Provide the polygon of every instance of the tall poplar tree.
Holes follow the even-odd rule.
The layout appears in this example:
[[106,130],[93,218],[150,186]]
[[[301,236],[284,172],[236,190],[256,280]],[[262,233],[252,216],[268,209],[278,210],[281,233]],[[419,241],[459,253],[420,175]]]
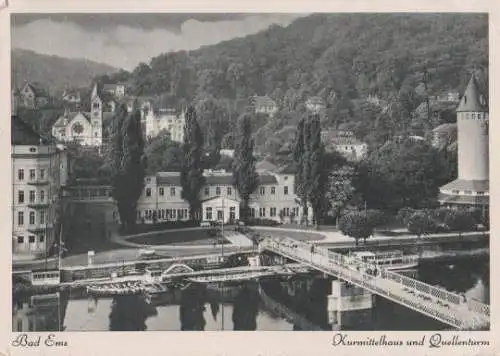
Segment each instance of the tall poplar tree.
[[300,200],[300,204],[302,207],[303,217],[307,217],[308,211],[307,205],[308,199],[309,166],[309,147],[310,125],[308,120],[304,118],[301,118],[298,123],[297,127],[294,150],[293,154],[295,166],[295,181],[296,193]]
[[136,223],[137,209],[137,202],[144,188],[144,183],[146,164],[144,156],[144,142],[141,124],[141,115],[139,110],[134,110],[128,114],[125,107],[120,107],[117,112],[114,119],[112,140],[111,159],[113,189],[112,193],[113,197],[117,203],[121,222],[126,231],[130,231]]
[[320,119],[318,114],[314,114],[309,118],[310,132],[310,136],[308,144],[308,162],[303,162],[308,165],[307,195],[313,211],[313,217],[315,225],[319,225],[319,222],[327,208],[326,190],[328,183],[328,169],[325,158],[325,149],[321,139],[321,128]]
[[248,205],[250,196],[256,189],[258,185],[258,177],[255,166],[256,160],[253,153],[254,143],[252,136],[252,132],[251,121],[252,117],[248,114],[244,114],[239,118],[238,125],[238,133],[235,142],[235,148],[233,164],[233,184],[235,185],[241,199],[241,210],[240,214],[243,221],[248,220]]
[[200,192],[205,182],[203,174],[203,164],[202,160],[203,144],[203,136],[197,120],[197,116],[194,107],[189,106],[185,114],[184,140],[183,147],[183,153],[181,169],[182,198],[188,201],[189,204],[190,216],[192,220],[197,220],[201,219],[201,211]]

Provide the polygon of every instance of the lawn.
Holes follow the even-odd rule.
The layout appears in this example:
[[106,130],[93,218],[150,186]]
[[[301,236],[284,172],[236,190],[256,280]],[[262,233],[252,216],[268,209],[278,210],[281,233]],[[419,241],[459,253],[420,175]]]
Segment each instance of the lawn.
[[[179,231],[171,232],[165,231],[143,236],[138,236],[127,239],[128,241],[139,244],[156,245],[210,245],[214,243],[214,238],[209,235],[208,230],[192,230],[190,231]],[[225,245],[230,242],[225,239],[224,240]]]
[[274,237],[289,237],[301,241],[306,241],[321,240],[325,238],[324,236],[319,233],[312,232],[306,231],[302,232],[294,231],[286,231],[270,229],[260,229],[260,228],[253,231],[261,236],[270,235]]

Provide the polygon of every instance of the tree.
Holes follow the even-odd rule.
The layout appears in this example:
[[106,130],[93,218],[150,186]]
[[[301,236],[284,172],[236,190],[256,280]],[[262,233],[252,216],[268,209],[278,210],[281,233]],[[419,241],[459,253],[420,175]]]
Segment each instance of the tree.
[[145,154],[147,161],[147,168],[148,174],[155,174],[156,172],[167,171],[180,171],[182,162],[182,146],[178,143],[171,140],[169,132],[159,132],[159,135],[151,139],[148,143],[145,149]]
[[419,239],[423,235],[428,234],[435,231],[436,227],[435,222],[427,211],[419,210],[410,215],[407,220],[407,227],[409,232],[415,234]]
[[370,225],[374,228],[379,227],[387,223],[388,221],[388,216],[383,211],[375,209],[368,209],[365,213],[369,222]]
[[463,210],[450,209],[445,217],[444,222],[450,231],[454,231],[459,232],[459,236],[463,231],[469,231],[473,230],[476,226],[476,222],[471,212]]
[[402,207],[398,212],[397,216],[397,220],[402,224],[406,226],[408,225],[408,219],[414,214],[416,210],[412,208],[408,207]]
[[369,207],[385,210],[396,211],[404,207],[421,208],[430,206],[432,201],[436,199],[439,187],[447,182],[446,168],[439,152],[427,143],[406,138],[404,139],[391,141],[370,153],[366,159],[361,162],[358,168],[357,176],[354,182],[356,188],[361,192]]
[[373,227],[370,222],[365,212],[351,212],[341,217],[339,221],[339,228],[342,233],[350,237],[354,238],[357,246],[360,238],[364,239],[366,244],[366,238],[370,237],[373,233]]
[[139,110],[135,110],[123,119],[127,112],[126,107],[121,107],[115,119],[121,121],[116,123],[116,128],[121,129],[114,132],[113,143],[113,156],[112,177],[113,187],[112,194],[117,204],[121,222],[127,232],[135,225],[137,213],[136,210],[138,200],[143,191],[146,165],[144,154],[144,144],[141,123],[141,115]]
[[309,152],[308,141],[310,129],[308,121],[301,117],[297,125],[295,143],[293,153],[293,158],[295,166],[295,181],[296,193],[300,200],[303,212],[302,215],[304,219],[308,216],[308,189],[307,185],[309,181],[309,166],[310,162],[309,157]]
[[309,178],[307,184],[309,201],[313,210],[313,220],[317,227],[319,226],[319,222],[324,215],[328,207],[328,201],[326,198],[325,192],[328,184],[328,171],[329,167],[326,164],[326,158],[324,146],[321,141],[321,128],[319,115],[315,114],[310,119],[310,128],[311,136],[309,142]]
[[248,217],[248,204],[250,196],[256,189],[258,185],[258,177],[255,166],[256,160],[253,152],[254,148],[254,144],[252,136],[251,117],[249,114],[243,114],[240,118],[238,124],[238,135],[236,139],[233,163],[233,184],[235,185],[241,199],[241,211],[242,220],[245,221]]
[[182,199],[188,200],[191,219],[195,220],[200,218],[201,214],[201,205],[199,193],[205,182],[203,174],[202,160],[203,140],[203,136],[197,120],[195,109],[190,105],[185,114],[185,123],[184,134],[183,153],[181,171]]

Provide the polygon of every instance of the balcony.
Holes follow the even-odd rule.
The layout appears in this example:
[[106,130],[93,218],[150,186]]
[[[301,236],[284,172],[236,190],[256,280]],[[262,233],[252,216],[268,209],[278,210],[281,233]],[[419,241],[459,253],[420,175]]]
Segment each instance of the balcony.
[[54,229],[52,224],[45,224],[47,225],[36,226],[32,226],[28,227],[28,231],[34,234],[45,232],[48,230]]
[[46,179],[29,180],[28,180],[27,184],[29,185],[38,186],[49,185],[50,183],[49,179],[45,178]]
[[29,202],[28,205],[29,208],[36,209],[45,209],[49,207],[50,206],[49,202]]

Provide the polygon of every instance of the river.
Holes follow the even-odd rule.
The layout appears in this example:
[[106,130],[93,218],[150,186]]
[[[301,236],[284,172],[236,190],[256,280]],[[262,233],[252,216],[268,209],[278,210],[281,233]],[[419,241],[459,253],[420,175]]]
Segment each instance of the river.
[[[18,312],[13,314],[13,331],[43,331],[58,330],[61,324],[64,331],[120,331],[237,330],[285,331],[296,330],[331,330],[327,310],[327,297],[329,293],[330,280],[322,278],[305,278],[288,280],[269,280],[260,283],[250,282],[225,287],[221,290],[212,290],[199,285],[192,285],[184,290],[178,290],[161,302],[152,304],[145,303],[142,297],[101,298],[94,300],[73,295],[56,307],[30,314]],[[422,262],[418,269],[412,272],[412,277],[434,285],[439,285],[449,290],[466,294],[470,297],[489,304],[489,257],[478,257],[445,262]],[[358,330],[439,330],[450,328],[441,323],[380,297],[375,297],[373,309],[363,317],[355,318],[347,329]]]

